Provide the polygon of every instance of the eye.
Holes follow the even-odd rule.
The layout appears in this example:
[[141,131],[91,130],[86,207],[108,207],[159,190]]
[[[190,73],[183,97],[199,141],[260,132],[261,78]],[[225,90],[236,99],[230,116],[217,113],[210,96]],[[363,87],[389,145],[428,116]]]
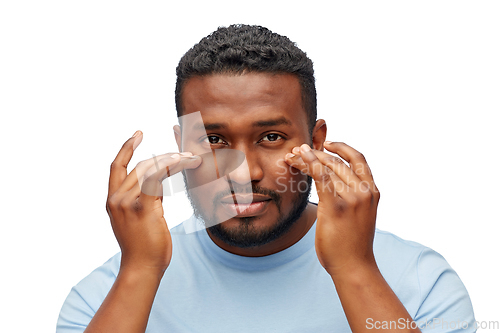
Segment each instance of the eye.
[[225,144],[224,143],[226,142],[219,137],[214,135],[210,135],[206,137],[204,137],[206,138],[202,141],[211,145]]
[[274,133],[269,133],[271,134],[268,134],[261,139],[261,141],[275,142],[280,140],[284,140],[284,137],[278,134]]

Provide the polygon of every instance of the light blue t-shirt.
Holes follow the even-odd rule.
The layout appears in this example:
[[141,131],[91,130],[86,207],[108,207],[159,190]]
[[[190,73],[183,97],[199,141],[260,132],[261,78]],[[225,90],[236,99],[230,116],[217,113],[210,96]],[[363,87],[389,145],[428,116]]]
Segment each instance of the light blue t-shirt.
[[[196,223],[196,218],[192,217],[172,230],[173,253],[171,262],[163,277],[154,302],[147,326],[147,332],[188,332],[193,333],[234,332],[351,332],[345,316],[332,279],[317,260],[314,244],[316,223],[300,241],[279,253],[262,257],[245,257],[232,254],[218,247],[209,237],[205,229],[190,234],[185,232],[189,224]],[[468,294],[461,280],[440,254],[419,244],[401,239],[390,233],[377,230],[374,241],[374,251],[378,266],[385,279],[423,332],[473,332],[474,314]],[[119,253],[72,288],[62,308],[57,325],[57,333],[83,332],[103,301],[114,282],[119,271],[120,257]],[[403,325],[403,323],[378,323],[367,319],[367,327],[378,328],[384,325]]]

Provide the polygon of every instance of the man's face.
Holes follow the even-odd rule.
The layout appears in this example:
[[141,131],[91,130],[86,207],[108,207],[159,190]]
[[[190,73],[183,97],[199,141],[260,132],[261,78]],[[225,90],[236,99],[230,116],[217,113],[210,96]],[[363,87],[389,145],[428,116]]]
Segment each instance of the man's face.
[[[287,165],[282,158],[295,147],[305,143],[312,144],[306,114],[303,107],[300,84],[296,76],[288,74],[247,73],[242,75],[219,74],[189,79],[184,87],[182,98],[184,111],[183,116],[199,111],[204,123],[206,134],[199,138],[195,135],[176,135],[181,150],[198,154],[202,154],[213,149],[231,149],[238,150],[245,154],[249,172],[242,172],[247,168],[238,168],[230,173],[224,184],[217,182],[203,191],[203,196],[187,190],[196,215],[205,221],[210,233],[231,246],[246,247],[258,246],[271,242],[287,232],[306,207],[310,188],[310,178]],[[210,164],[204,162],[199,168],[185,176],[187,189],[204,182],[203,178],[214,171],[208,169]],[[236,195],[239,205],[234,205]],[[226,221],[219,224],[215,221]],[[187,131],[184,125],[182,131]]]

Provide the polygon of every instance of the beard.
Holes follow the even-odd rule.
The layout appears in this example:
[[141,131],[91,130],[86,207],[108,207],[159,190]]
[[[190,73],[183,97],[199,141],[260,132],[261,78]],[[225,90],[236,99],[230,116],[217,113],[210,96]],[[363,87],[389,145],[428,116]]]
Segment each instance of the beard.
[[217,206],[221,204],[220,199],[228,195],[248,193],[248,191],[240,192],[233,184],[230,191],[225,191],[217,193],[212,200],[212,216],[202,210],[202,206],[198,197],[194,196],[190,193],[185,173],[183,172],[184,180],[186,187],[186,192],[196,217],[204,223],[210,234],[225,243],[231,246],[242,248],[258,247],[271,242],[285,235],[297,221],[301,216],[307,206],[311,190],[312,178],[307,175],[307,187],[306,191],[296,191],[290,206],[292,210],[285,214],[283,213],[282,200],[280,193],[270,189],[264,188],[252,183],[251,186],[252,193],[265,195],[271,198],[271,204],[275,204],[278,210],[278,217],[276,222],[272,226],[260,230],[255,227],[254,221],[260,217],[234,217],[239,220],[238,226],[234,228],[227,228],[222,225],[215,215],[216,214]]

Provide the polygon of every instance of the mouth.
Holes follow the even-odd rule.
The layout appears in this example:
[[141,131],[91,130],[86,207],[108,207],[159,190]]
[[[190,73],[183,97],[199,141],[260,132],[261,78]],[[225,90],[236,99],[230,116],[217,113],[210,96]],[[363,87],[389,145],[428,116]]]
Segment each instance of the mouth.
[[271,201],[271,197],[263,195],[257,194],[233,194],[225,197],[221,199],[222,207],[230,214],[235,217],[247,217],[259,215],[263,214],[266,210],[268,206]]

